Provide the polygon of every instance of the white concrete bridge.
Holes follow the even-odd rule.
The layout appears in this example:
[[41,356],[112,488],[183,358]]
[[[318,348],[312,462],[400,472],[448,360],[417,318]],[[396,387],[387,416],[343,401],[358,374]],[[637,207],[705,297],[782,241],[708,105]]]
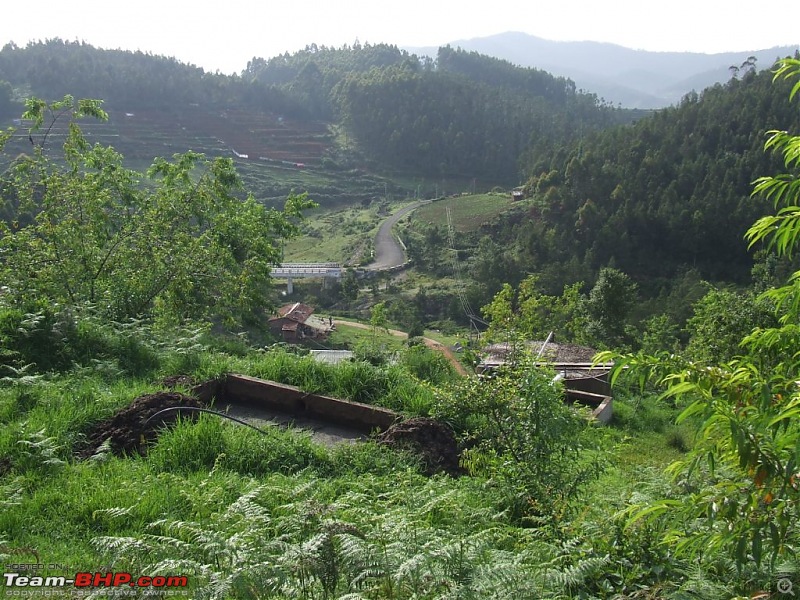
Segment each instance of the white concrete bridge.
[[343,270],[341,264],[333,262],[323,262],[321,263],[283,263],[277,267],[273,267],[271,271],[271,276],[275,278],[287,280],[287,294],[293,293],[293,280],[301,278],[340,278]]

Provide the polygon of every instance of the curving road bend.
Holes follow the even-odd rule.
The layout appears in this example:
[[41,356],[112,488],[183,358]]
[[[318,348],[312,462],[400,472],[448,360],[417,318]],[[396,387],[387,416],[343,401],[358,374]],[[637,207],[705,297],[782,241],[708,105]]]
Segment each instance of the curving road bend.
[[374,262],[364,267],[365,270],[372,271],[383,270],[402,265],[405,261],[405,253],[392,232],[393,227],[405,216],[420,206],[430,201],[418,201],[402,208],[388,218],[382,223],[376,236],[374,244],[375,252],[375,258]]

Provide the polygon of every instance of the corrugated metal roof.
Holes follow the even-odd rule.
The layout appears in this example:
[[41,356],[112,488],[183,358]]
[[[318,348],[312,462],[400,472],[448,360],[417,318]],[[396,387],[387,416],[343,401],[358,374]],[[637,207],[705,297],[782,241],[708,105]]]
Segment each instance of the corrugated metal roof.
[[310,353],[317,361],[332,364],[337,364],[343,361],[353,359],[354,353],[348,350],[311,350]]
[[305,322],[314,311],[313,307],[297,302],[295,303],[285,305],[278,310],[278,316],[302,323]]

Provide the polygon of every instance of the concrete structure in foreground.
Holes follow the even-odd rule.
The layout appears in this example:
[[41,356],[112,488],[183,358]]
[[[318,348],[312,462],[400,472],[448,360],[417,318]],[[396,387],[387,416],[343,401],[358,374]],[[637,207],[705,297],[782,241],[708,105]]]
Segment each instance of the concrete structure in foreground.
[[224,378],[195,387],[193,392],[201,400],[208,403],[214,401],[219,405],[234,403],[246,404],[265,411],[274,411],[298,418],[312,419],[334,424],[367,434],[376,430],[383,431],[403,418],[400,414],[384,408],[322,395],[304,392],[297,387],[238,374],[228,374]]

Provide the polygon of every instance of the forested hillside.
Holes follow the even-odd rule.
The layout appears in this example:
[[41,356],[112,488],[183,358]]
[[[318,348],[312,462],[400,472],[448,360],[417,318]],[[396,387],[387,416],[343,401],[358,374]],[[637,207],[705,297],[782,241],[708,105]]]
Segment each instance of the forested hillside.
[[536,69],[516,67],[505,61],[446,47],[440,49],[436,60],[422,59],[387,45],[357,45],[340,49],[310,47],[295,54],[251,61],[243,76],[285,90],[305,106],[309,114],[321,118],[338,118],[362,146],[364,151],[397,168],[428,176],[464,176],[499,182],[514,182],[520,178],[520,156],[539,156],[574,139],[579,133],[633,119],[639,113],[615,110],[600,103],[595,95],[576,92],[575,83]]
[[0,53],[0,81],[7,81],[4,97],[32,95],[58,99],[65,94],[103,99],[109,107],[130,112],[143,107],[173,112],[192,106],[211,111],[241,109],[343,125],[358,148],[382,169],[399,170],[407,174],[441,177],[478,177],[490,183],[512,185],[521,181],[520,156],[525,153],[539,155],[543,149],[566,143],[578,133],[630,119],[635,113],[616,111],[600,104],[595,96],[576,92],[574,83],[534,69],[520,69],[507,62],[443,48],[437,61],[422,59],[389,45],[355,45],[337,49],[312,46],[300,52],[268,59],[254,58],[239,77],[212,74],[169,58],[136,53],[98,49],[83,43],[52,40],[20,48],[8,44]]
[[137,52],[100,49],[88,44],[55,39],[44,42],[32,43],[23,48],[9,43],[0,52],[0,79],[10,82],[19,95],[33,94],[42,98],[57,99],[68,93],[78,97],[100,98],[113,107],[131,110],[147,107],[151,108],[172,109],[193,103],[215,106],[247,106],[282,111],[289,110],[294,105],[281,92],[252,84],[247,85],[239,78],[205,72],[202,68],[182,63],[172,58]]
[[549,265],[576,258],[590,272],[612,263],[636,278],[669,277],[681,268],[694,267],[707,279],[743,282],[747,278],[752,263],[741,240],[748,226],[769,208],[762,199],[751,199],[752,182],[764,173],[773,171],[781,165],[778,159],[763,151],[767,131],[779,124],[790,129],[800,127],[800,114],[785,102],[789,87],[786,83],[772,84],[772,73],[764,72],[710,88],[701,94],[688,94],[679,106],[662,110],[630,127],[608,130],[585,137],[577,147],[552,161],[550,170],[534,175],[528,184],[534,199],[530,216],[535,226],[519,233],[521,260],[531,265]]
[[[575,281],[593,282],[602,267],[613,266],[630,275],[652,297],[674,277],[692,268],[702,279],[745,283],[753,263],[740,241],[747,226],[768,208],[750,197],[751,181],[776,167],[776,160],[762,151],[765,132],[776,123],[797,126],[799,117],[784,101],[787,84],[772,85],[770,72],[746,69],[726,84],[686,95],[680,105],[649,114],[604,106],[594,95],[577,92],[571,80],[460,49],[441,47],[435,60],[420,58],[388,44],[314,47],[268,59],[254,57],[240,76],[222,76],[160,56],[98,49],[82,43],[51,40],[21,48],[8,44],[0,53],[0,109],[8,120],[20,114],[24,96],[59,98],[65,94],[103,99],[113,124],[118,115],[142,109],[165,133],[154,141],[151,156],[188,150],[180,144],[200,143],[199,151],[231,155],[231,148],[257,196],[275,199],[293,190],[309,189],[324,202],[363,202],[381,193],[420,194],[396,175],[430,183],[420,193],[429,194],[447,180],[476,182],[485,188],[527,181],[528,203],[516,207],[476,234],[459,239],[461,258],[471,261],[476,305],[485,301],[506,282],[517,283],[528,273],[539,273],[541,284],[552,293]],[[434,257],[446,249],[445,235],[420,232],[419,246],[411,252],[439,270],[448,263]],[[305,167],[305,174],[278,181],[259,175],[268,167],[286,164]],[[135,120],[115,129],[122,141],[137,134]],[[386,179],[365,179],[364,172],[381,173]]]
[[554,148],[570,143],[582,132],[609,126],[631,117],[632,113],[617,111],[599,104],[595,96],[577,93],[573,82],[533,69],[520,69],[504,61],[448,48],[441,48],[434,69],[404,66],[350,75],[334,90],[341,118],[370,152],[386,161],[426,175],[455,174],[511,183],[520,176],[520,156],[543,156]]
[[[779,123],[790,129],[800,127],[800,114],[784,101],[790,87],[784,82],[772,83],[772,74],[763,71],[710,88],[701,94],[688,94],[680,105],[660,111],[629,126],[610,128],[582,136],[577,144],[566,144],[553,154],[530,157],[531,176],[525,185],[530,199],[473,234],[458,236],[461,255],[471,257],[475,305],[482,305],[505,282],[517,283],[530,273],[537,273],[545,290],[558,293],[565,284],[594,281],[600,269],[609,265],[619,269],[637,281],[647,298],[671,287],[670,281],[689,271],[708,281],[747,283],[754,260],[742,240],[746,229],[757,217],[772,209],[763,199],[751,198],[753,180],[780,167],[779,159],[763,151],[767,131]],[[418,231],[421,255],[433,255],[435,246],[446,246],[445,232],[434,233],[423,228]],[[432,270],[448,267],[432,261]]]

